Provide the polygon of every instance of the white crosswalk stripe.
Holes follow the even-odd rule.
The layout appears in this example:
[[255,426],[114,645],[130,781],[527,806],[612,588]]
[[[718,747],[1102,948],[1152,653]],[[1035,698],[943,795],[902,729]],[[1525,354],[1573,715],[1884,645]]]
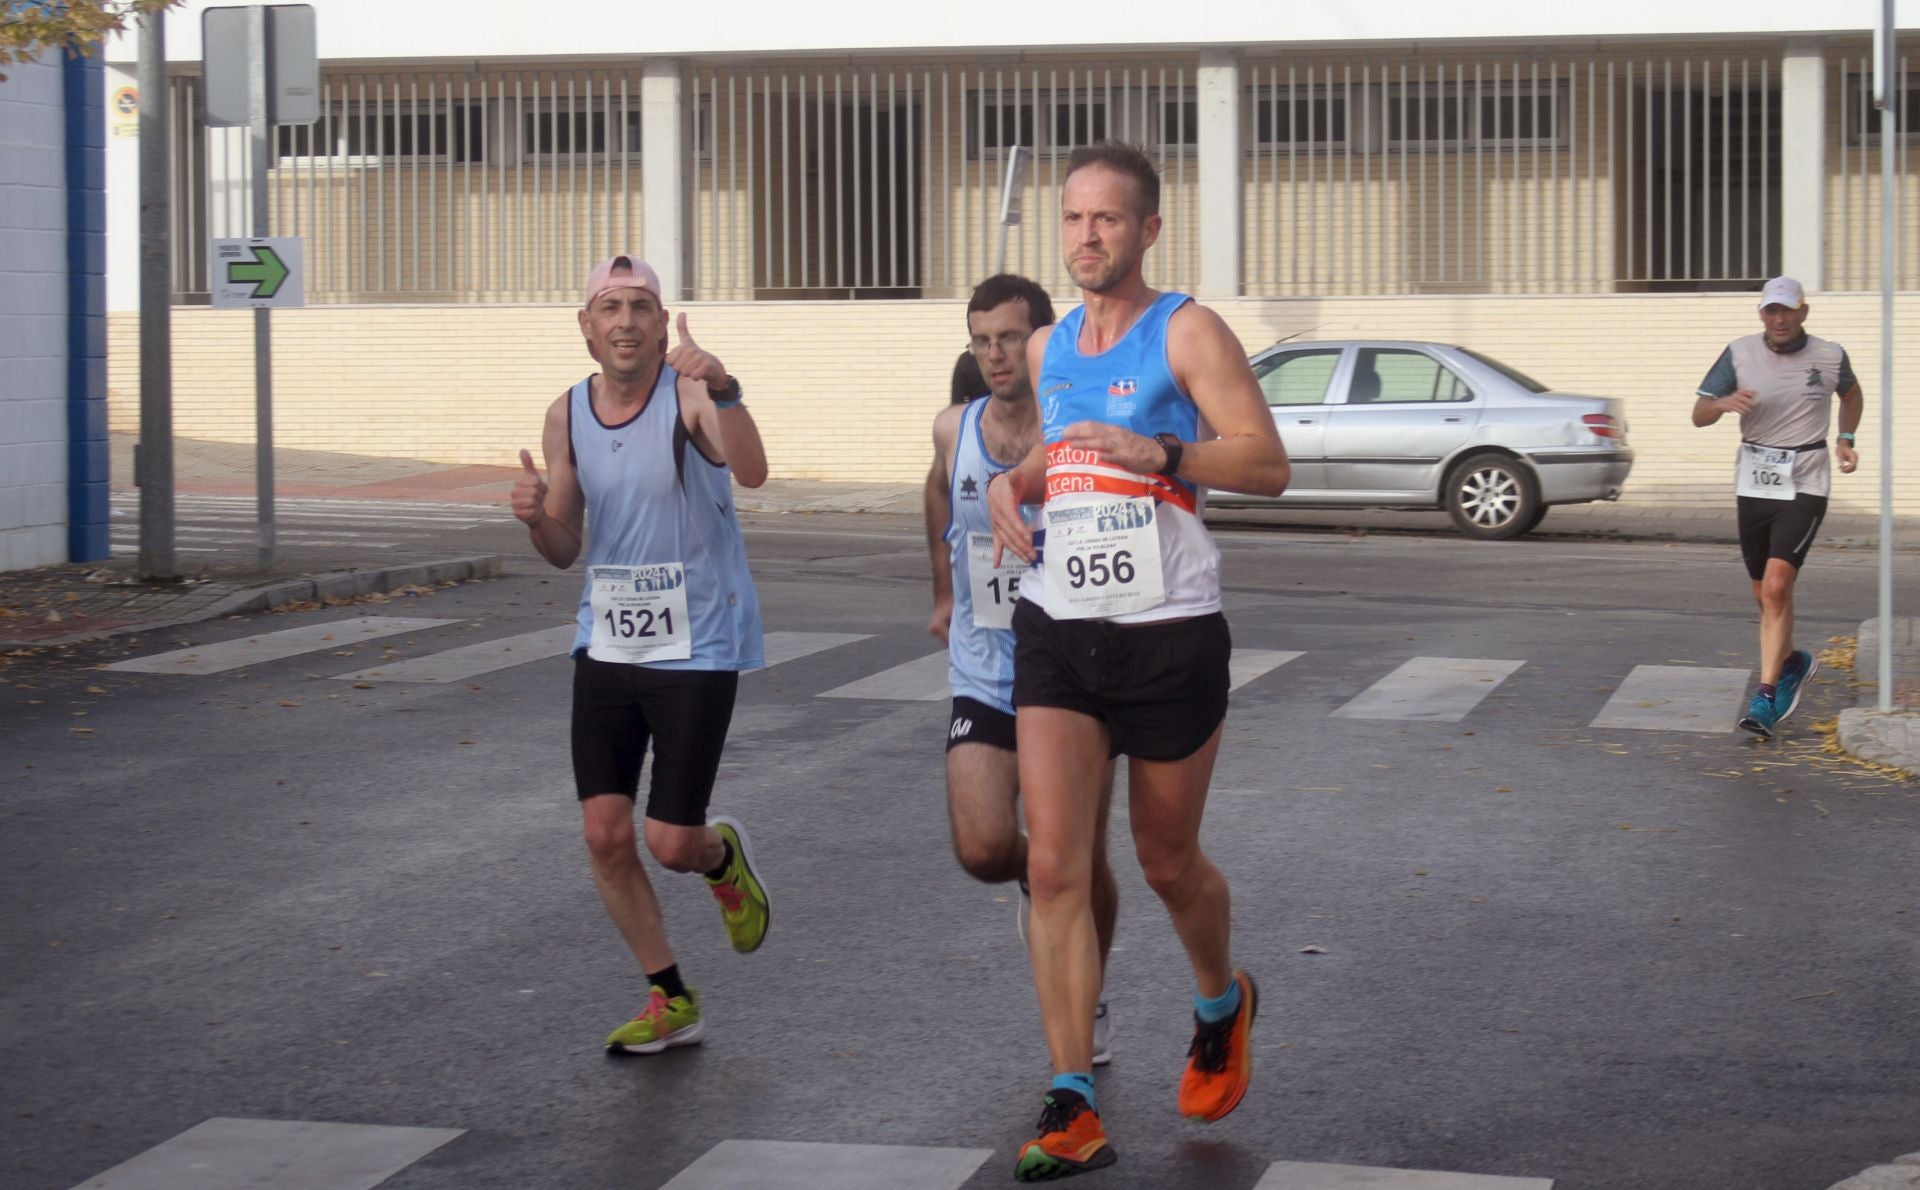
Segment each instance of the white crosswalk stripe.
[[[1591,727],[1718,733],[1733,731],[1749,670],[1642,664],[1629,674],[1591,721]],[[1527,663],[1520,660],[1418,657],[1406,661],[1329,714],[1347,720],[1460,722],[1501,684]],[[107,669],[158,674],[211,675],[384,637],[462,623],[447,619],[365,616],[294,627],[116,662]],[[573,641],[574,626],[558,624],[517,635],[436,649],[330,676],[355,683],[446,684],[567,654]],[[813,693],[818,698],[904,702],[942,702],[949,698],[947,653],[936,650]],[[767,669],[873,638],[861,633],[777,631],[763,635]],[[1230,688],[1239,691],[1275,670],[1312,655],[1294,650],[1235,649],[1229,664]]]
[[1252,1190],[1552,1190],[1553,1180],[1545,1178],[1470,1174],[1319,1163],[1277,1162],[1270,1166]]
[[1278,651],[1233,649],[1229,666],[1230,690],[1237,690],[1273,670],[1304,655],[1297,651]]
[[1594,727],[1660,730],[1677,730],[1718,733],[1736,730],[1735,718],[1751,671],[1742,669],[1655,665],[1638,665],[1618,687],[1593,722]]
[[364,1190],[368,1190],[463,1134],[463,1129],[409,1127],[283,1120],[211,1118],[76,1186],[73,1190]]
[[1339,718],[1459,722],[1506,678],[1526,663],[1521,661],[1427,657],[1413,657],[1332,714]]
[[824,692],[818,697],[868,699],[902,701],[940,701],[950,698],[948,652],[942,650],[890,668],[886,670]]
[[576,633],[576,625],[569,624],[477,643],[337,676],[336,680],[363,682],[428,683],[461,681],[487,673],[565,654],[571,646]]
[[113,663],[106,669],[137,672],[198,675],[214,674],[329,648],[339,648],[369,640],[461,622],[445,619],[367,616],[346,620],[310,624],[202,646],[196,646]]
[[993,1150],[891,1145],[839,1144],[789,1141],[727,1140],[714,1147],[664,1185],[663,1190],[738,1190],[742,1187],[781,1187],[790,1190],[893,1190],[897,1187],[913,1187],[917,1190],[958,1190],[993,1154]]
[[[430,542],[443,533],[475,527],[500,518],[502,509],[482,504],[308,497],[300,498],[275,498],[276,539],[286,546],[386,548]],[[257,506],[254,496],[181,494],[175,498],[175,550],[187,553],[211,553],[249,543],[257,537]],[[114,516],[110,524],[110,548],[116,556],[137,554],[139,535],[138,492],[116,492],[112,498]]]
[[763,635],[763,654],[768,668],[803,658],[814,653],[869,639],[867,634],[779,631],[769,631]]

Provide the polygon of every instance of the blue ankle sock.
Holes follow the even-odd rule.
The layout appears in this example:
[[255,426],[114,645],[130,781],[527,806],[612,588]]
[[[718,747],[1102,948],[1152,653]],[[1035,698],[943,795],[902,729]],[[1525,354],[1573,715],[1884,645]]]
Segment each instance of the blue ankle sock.
[[1097,1111],[1093,1074],[1089,1073],[1065,1073],[1055,1075],[1049,1090],[1065,1090],[1072,1091],[1082,1096],[1092,1110]]
[[1197,988],[1194,996],[1195,1012],[1203,1022],[1212,1023],[1229,1017],[1236,1013],[1240,1005],[1242,997],[1242,990],[1238,978],[1229,983],[1227,991],[1217,998],[1209,999],[1200,995]]

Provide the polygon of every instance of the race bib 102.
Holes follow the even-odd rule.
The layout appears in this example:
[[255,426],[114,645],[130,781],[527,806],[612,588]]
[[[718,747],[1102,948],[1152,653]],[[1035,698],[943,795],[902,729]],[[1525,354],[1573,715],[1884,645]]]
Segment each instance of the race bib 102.
[[1796,494],[1793,471],[1796,452],[1788,449],[1771,448],[1743,442],[1739,460],[1739,471],[1736,492],[1740,496],[1780,500],[1793,500]]

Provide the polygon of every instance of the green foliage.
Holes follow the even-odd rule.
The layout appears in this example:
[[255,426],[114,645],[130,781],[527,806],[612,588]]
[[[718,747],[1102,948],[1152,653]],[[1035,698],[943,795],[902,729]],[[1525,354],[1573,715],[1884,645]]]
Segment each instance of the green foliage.
[[0,67],[37,60],[46,50],[56,48],[89,57],[108,35],[124,31],[129,22],[145,14],[179,6],[185,0],[0,0]]

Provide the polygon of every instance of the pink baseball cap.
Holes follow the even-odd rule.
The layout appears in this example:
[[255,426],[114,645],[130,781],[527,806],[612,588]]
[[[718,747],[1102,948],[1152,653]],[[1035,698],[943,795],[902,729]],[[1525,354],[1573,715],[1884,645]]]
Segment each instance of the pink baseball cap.
[[598,298],[608,291],[624,288],[640,288],[651,292],[657,301],[663,301],[660,282],[654,268],[633,254],[618,254],[594,266],[586,282],[584,306],[591,307]]

